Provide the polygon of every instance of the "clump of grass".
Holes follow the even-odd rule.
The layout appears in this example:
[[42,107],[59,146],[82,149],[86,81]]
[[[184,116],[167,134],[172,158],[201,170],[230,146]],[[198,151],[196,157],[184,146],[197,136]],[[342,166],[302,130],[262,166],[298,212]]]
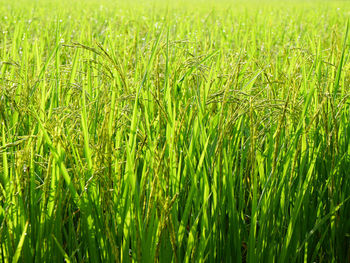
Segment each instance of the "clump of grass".
[[166,4],[159,2],[130,3],[105,1],[21,1],[0,4],[0,138],[0,257],[2,262],[44,262],[48,261],[87,262],[225,262],[346,262],[350,260],[350,187],[348,176],[350,170],[349,27],[347,20],[350,8],[342,2],[274,2],[264,3],[250,2],[237,6],[227,2],[195,1]]

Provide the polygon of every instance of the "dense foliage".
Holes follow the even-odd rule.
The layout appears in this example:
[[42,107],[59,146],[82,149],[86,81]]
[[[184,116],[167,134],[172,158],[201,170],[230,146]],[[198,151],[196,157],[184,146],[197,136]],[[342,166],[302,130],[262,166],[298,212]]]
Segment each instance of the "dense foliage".
[[268,2],[186,1],[166,4],[162,1],[137,2],[65,0],[61,1],[28,0],[0,1],[0,260],[6,262],[186,262],[350,262],[350,74],[348,24],[350,5],[348,1]]

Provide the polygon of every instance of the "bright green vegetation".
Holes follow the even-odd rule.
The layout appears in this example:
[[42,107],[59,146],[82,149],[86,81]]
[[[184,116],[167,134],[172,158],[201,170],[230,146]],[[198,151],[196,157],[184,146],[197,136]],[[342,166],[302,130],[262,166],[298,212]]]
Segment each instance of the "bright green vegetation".
[[125,3],[75,0],[53,1],[0,1],[0,262],[183,262],[350,262],[350,56],[347,22],[350,12],[349,2],[306,2],[239,3],[200,1],[180,2],[167,5],[161,2]]

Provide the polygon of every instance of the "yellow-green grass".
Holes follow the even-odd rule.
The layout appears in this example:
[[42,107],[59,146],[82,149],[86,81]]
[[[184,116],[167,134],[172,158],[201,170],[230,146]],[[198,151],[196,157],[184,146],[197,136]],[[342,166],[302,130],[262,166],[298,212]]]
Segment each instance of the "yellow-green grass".
[[164,262],[350,262],[350,94],[349,32],[350,1],[251,1],[247,2],[199,0],[170,2],[159,1],[32,0],[0,1],[0,262]]

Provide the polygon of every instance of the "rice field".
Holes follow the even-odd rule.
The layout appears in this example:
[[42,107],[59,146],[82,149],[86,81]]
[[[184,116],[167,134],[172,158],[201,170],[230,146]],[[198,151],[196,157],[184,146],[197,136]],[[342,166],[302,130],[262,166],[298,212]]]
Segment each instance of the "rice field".
[[258,1],[194,0],[188,1],[36,0],[0,1],[0,262],[306,262],[350,262],[350,1]]

